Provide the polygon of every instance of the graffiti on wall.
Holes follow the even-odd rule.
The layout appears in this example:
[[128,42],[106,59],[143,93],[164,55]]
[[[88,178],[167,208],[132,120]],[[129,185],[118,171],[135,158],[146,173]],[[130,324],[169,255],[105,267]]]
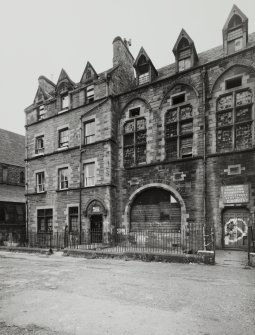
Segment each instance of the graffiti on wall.
[[225,241],[225,245],[230,245],[235,243],[240,240],[245,236],[247,236],[248,226],[246,222],[241,218],[230,218],[225,224],[225,228],[224,226],[225,231],[225,235],[224,239]]

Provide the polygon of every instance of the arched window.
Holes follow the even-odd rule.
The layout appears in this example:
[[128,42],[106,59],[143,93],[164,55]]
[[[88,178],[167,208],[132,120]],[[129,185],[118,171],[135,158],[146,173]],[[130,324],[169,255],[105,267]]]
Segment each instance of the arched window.
[[160,231],[171,230],[180,230],[181,226],[181,208],[180,204],[176,198],[168,191],[161,188],[153,187],[144,191],[137,196],[132,204],[131,208],[130,223],[130,231],[152,230]]
[[[147,134],[146,127],[146,118],[136,117],[131,119],[124,124],[123,147],[123,156],[124,166],[128,167],[131,166],[137,165],[142,163],[146,163],[146,138]],[[131,115],[140,115],[136,112],[138,108],[135,108],[136,113],[132,114],[132,110],[129,111]]]

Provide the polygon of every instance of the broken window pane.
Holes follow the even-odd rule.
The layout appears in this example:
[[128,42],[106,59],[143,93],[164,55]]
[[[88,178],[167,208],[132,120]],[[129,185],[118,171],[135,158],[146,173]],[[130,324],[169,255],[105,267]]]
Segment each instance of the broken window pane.
[[220,127],[228,125],[231,125],[233,121],[232,115],[232,111],[228,111],[230,112],[226,112],[218,114],[217,115],[217,126]]
[[249,108],[242,108],[237,110],[236,111],[236,122],[242,122],[251,120],[251,109]]
[[248,124],[240,125],[236,126],[236,135],[235,133],[236,139],[236,149],[245,149],[251,147],[252,143],[251,124],[252,123],[246,123]]
[[223,152],[232,150],[232,128],[227,128],[223,129],[219,129],[217,132],[217,151],[219,152]]
[[251,103],[252,101],[252,94],[250,90],[246,90],[241,92],[240,92],[236,94],[236,105],[239,106]]

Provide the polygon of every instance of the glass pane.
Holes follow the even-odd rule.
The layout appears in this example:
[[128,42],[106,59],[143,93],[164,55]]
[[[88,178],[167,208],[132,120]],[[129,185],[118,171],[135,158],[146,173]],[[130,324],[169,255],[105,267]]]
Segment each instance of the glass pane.
[[136,144],[142,144],[146,143],[146,130],[145,132],[143,131],[141,132],[137,132],[136,135]]
[[46,209],[45,214],[46,212],[46,216],[52,216],[53,212],[53,210],[51,209]]
[[137,132],[138,130],[142,130],[146,129],[146,120],[144,119],[139,119],[137,120],[136,121],[136,128]]
[[175,123],[173,124],[167,124],[166,127],[166,138],[170,138],[176,136],[177,136],[177,124]]
[[183,106],[185,107],[181,107],[180,110],[180,116],[182,120],[184,120],[188,118],[192,118],[193,117],[192,108],[191,106]]
[[137,163],[147,162],[146,161],[146,146],[144,145],[142,146],[137,146],[136,149],[136,157]]
[[38,218],[38,230],[41,231],[45,231],[45,219],[43,218]]
[[124,133],[127,133],[134,132],[134,121],[128,121],[130,122],[126,122],[124,126]]
[[129,148],[124,148],[124,165],[129,166],[133,165],[134,163],[134,148],[132,147],[127,147]]
[[249,108],[243,108],[236,110],[236,122],[240,122],[247,121],[251,120],[251,109]]
[[69,207],[69,213],[70,215],[77,214],[78,216],[78,207]]
[[87,123],[85,125],[85,136],[90,136],[95,134],[95,121]]
[[229,128],[225,129],[221,129],[217,131],[217,151],[223,152],[226,151],[231,151],[233,146],[232,145],[232,128]]
[[229,112],[225,112],[223,113],[217,114],[217,126],[219,127],[232,124],[233,121],[232,116],[232,111],[227,111]]
[[173,139],[170,141],[166,141],[166,148],[165,146],[166,154],[166,158],[168,159],[173,158],[177,158],[177,139]]
[[236,149],[243,149],[250,148],[252,144],[252,140],[251,125],[249,122],[248,124],[240,125],[236,126],[236,135],[235,133],[236,139]]
[[182,139],[181,138],[180,148],[181,146],[180,150],[181,152],[181,156],[192,156],[192,150],[193,138],[191,137],[186,137]]
[[69,97],[70,96],[66,95],[62,97],[62,109],[68,108],[69,106]]
[[165,122],[166,124],[174,122],[178,121],[177,120],[177,109],[173,109],[175,110],[169,110],[166,114],[165,118]]
[[193,123],[192,121],[190,122],[181,123],[180,127],[181,135],[192,132],[193,130]]
[[227,109],[232,107],[233,105],[233,97],[231,93],[230,95],[224,96],[219,99],[217,103],[217,110],[219,111]]
[[134,145],[134,134],[132,133],[130,134],[128,134],[124,135],[124,146],[127,146]]
[[239,106],[251,103],[252,101],[252,95],[251,91],[247,90],[245,91],[243,91],[236,94],[236,105]]

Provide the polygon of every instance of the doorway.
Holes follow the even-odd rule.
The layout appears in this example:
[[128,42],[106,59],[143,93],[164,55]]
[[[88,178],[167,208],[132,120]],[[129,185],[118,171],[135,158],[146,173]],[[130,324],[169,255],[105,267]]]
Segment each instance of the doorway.
[[247,249],[247,236],[249,221],[249,211],[244,208],[231,208],[224,210],[223,215],[223,248],[228,248]]
[[103,216],[98,214],[96,215],[92,215],[90,219],[91,229],[91,243],[102,243],[103,241]]

